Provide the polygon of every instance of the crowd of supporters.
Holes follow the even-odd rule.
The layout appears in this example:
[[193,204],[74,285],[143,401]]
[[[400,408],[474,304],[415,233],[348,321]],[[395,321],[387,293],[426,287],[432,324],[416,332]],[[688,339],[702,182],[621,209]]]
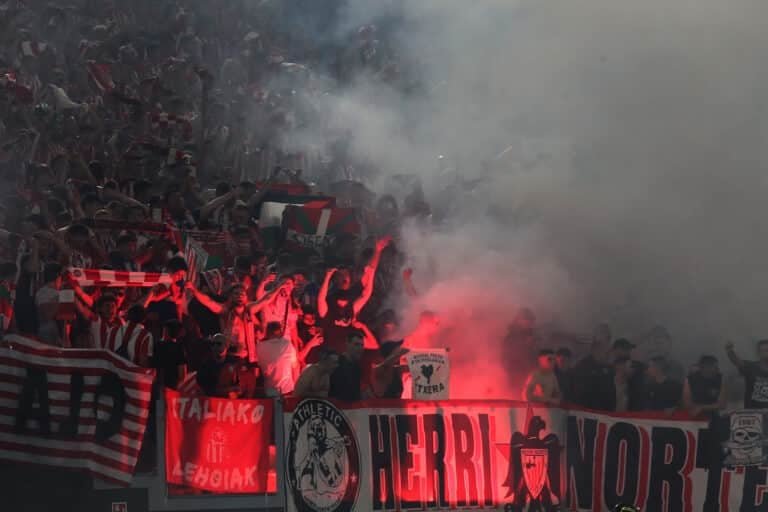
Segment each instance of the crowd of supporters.
[[[403,396],[401,356],[440,329],[438,315],[425,310],[414,333],[403,335],[393,305],[416,292],[399,243],[400,226],[408,219],[429,219],[430,208],[417,184],[402,199],[373,195],[350,171],[365,164],[351,156],[343,144],[350,128],[329,124],[317,99],[361,75],[401,88],[412,87],[400,58],[387,43],[385,30],[369,24],[332,38],[316,38],[343,2],[332,2],[320,13],[301,2],[73,0],[65,5],[8,0],[0,4],[0,168],[3,200],[0,210],[0,315],[2,331],[26,334],[53,346],[107,348],[140,365],[158,369],[158,385],[222,396],[328,396],[345,400]],[[552,344],[536,339],[533,313],[523,310],[514,319],[501,361],[510,367],[510,386],[529,400],[569,403],[607,411],[674,410],[684,406],[697,415],[721,408],[727,395],[716,356],[704,355],[689,375],[669,356],[669,335],[660,327],[653,336],[659,350],[635,361],[632,341],[612,338],[608,326],[598,328],[588,354],[577,362],[569,348],[539,350]],[[317,201],[353,210],[357,229],[322,238],[321,243],[287,243],[285,224],[264,214],[275,197],[280,204]],[[768,345],[761,343],[758,363],[742,362],[729,346],[728,356],[746,378],[745,405],[759,408],[768,403]],[[322,152],[293,140],[308,125],[327,129]],[[189,251],[188,239],[213,243],[219,250],[202,268]],[[526,382],[514,378],[536,365]]]
[[[2,331],[32,336],[52,346],[106,348],[141,366],[157,368],[157,386],[181,387],[218,396],[256,397],[296,393],[353,399],[363,396],[393,396],[403,388],[392,384],[396,359],[406,351],[393,341],[398,322],[391,306],[398,295],[412,289],[397,240],[401,220],[429,214],[417,186],[402,204],[390,196],[376,198],[351,176],[355,163],[343,149],[343,129],[337,133],[339,142],[321,155],[290,142],[302,127],[325,123],[316,99],[362,74],[399,86],[398,61],[375,25],[357,27],[330,43],[314,41],[310,37],[343,2],[328,3],[327,14],[309,16],[302,2],[74,0],[68,4],[10,1],[0,3],[0,181],[3,185],[0,215],[0,283]],[[356,230],[326,237],[313,247],[285,244],[285,230],[266,230],[264,204],[277,197],[281,205],[323,198],[330,205],[354,209]],[[201,240],[218,249],[203,268],[192,260],[187,239]]]
[[[636,345],[625,338],[612,339],[609,326],[601,325],[596,330],[586,355],[578,361],[574,361],[572,351],[566,347],[555,350],[547,348],[538,350],[535,366],[522,385],[522,399],[553,404],[568,404],[605,412],[629,412],[652,411],[670,414],[684,411],[695,417],[713,418],[730,406],[758,409],[768,408],[768,339],[756,343],[757,361],[744,361],[736,354],[733,343],[726,343],[724,353],[744,380],[730,384],[734,389],[728,389],[729,381],[720,370],[718,357],[708,354],[701,355],[696,363],[688,371],[671,356],[670,349],[672,341],[665,328],[657,327],[652,332],[654,349],[636,359]],[[531,328],[532,313],[527,312],[519,323],[522,327],[515,330],[510,341],[517,346],[535,347],[535,329]],[[734,392],[743,387],[743,397],[733,398]]]

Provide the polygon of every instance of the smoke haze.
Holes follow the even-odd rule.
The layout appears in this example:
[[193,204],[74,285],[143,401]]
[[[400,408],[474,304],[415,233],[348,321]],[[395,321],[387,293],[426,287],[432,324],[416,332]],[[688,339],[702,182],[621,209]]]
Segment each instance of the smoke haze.
[[[751,355],[754,339],[765,335],[768,286],[765,257],[767,221],[764,213],[768,82],[766,61],[768,4],[760,0],[611,2],[594,0],[541,2],[420,0],[405,2],[355,1],[344,11],[339,33],[395,11],[402,17],[395,40],[430,92],[405,97],[362,78],[340,96],[328,98],[328,109],[353,128],[352,152],[375,162],[384,176],[378,183],[380,191],[388,186],[387,176],[407,172],[419,174],[435,211],[453,210],[440,231],[426,237],[414,230],[406,231],[406,247],[416,270],[415,279],[425,292],[422,303],[449,318],[447,339],[464,368],[476,374],[478,365],[498,359],[494,349],[519,305],[530,305],[540,321],[587,334],[596,322],[610,322],[615,335],[637,339],[656,324],[667,326],[674,340],[673,353],[688,364],[705,350],[722,357],[722,340],[732,337],[744,355]],[[484,179],[472,193],[445,192],[455,175]],[[437,155],[446,155],[447,165],[438,166]]]

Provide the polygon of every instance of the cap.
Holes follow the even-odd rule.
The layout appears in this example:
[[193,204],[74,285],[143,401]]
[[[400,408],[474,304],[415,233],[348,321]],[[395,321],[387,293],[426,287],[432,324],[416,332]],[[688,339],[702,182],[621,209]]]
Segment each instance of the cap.
[[613,349],[631,349],[635,348],[635,345],[625,338],[620,338],[616,340],[615,340],[613,344]]

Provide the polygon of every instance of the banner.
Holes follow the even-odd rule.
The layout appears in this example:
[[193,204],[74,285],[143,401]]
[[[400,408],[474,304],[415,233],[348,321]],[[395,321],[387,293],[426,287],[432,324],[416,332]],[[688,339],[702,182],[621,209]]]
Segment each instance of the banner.
[[224,494],[249,493],[268,493],[269,451],[272,436],[273,400],[234,400],[184,395],[166,388],[166,482]]
[[726,455],[724,463],[728,466],[740,466],[763,465],[768,464],[768,410],[742,410],[731,413],[728,419],[728,432],[727,441],[723,443],[723,448]]
[[139,367],[106,350],[84,349],[59,349],[16,335],[6,335],[0,346],[0,460],[86,470],[103,479],[123,484],[131,481],[142,443],[148,415],[154,370]]
[[338,236],[345,233],[360,236],[361,228],[359,216],[356,209],[330,207],[320,208],[305,206],[287,205],[284,211],[283,224],[286,234],[286,247],[322,249],[332,244]]
[[85,268],[76,268],[70,267],[68,270],[72,278],[82,287],[152,287],[158,284],[171,285],[171,278],[170,274],[160,273],[120,271]]
[[185,242],[184,246],[186,247],[189,240],[194,241],[205,253],[207,257],[205,270],[225,266],[231,266],[234,261],[234,253],[232,246],[233,242],[230,233],[226,231],[200,230],[186,230],[181,234],[182,238]]
[[483,509],[510,512],[567,510],[577,512],[603,512],[622,502],[655,512],[755,512],[768,510],[768,471],[764,466],[725,468],[718,462],[719,444],[705,422],[656,414],[601,414],[507,401],[416,401],[384,400],[342,405],[319,399],[288,400],[285,407],[287,510],[301,512],[346,512],[368,510],[392,512],[406,509],[456,511]]
[[207,267],[209,256],[207,252],[203,249],[199,243],[191,238],[187,238],[184,254],[188,265],[187,281],[194,283],[198,283],[197,278]]
[[410,373],[412,385],[412,398],[418,400],[447,400],[449,396],[450,366],[448,354],[445,349],[433,349],[429,350],[412,350],[405,356]]

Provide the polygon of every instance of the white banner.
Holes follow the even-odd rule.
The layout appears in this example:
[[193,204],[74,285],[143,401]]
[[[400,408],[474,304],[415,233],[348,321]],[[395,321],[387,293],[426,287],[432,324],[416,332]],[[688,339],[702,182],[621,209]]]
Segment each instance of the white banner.
[[445,400],[449,398],[450,363],[447,351],[443,349],[431,349],[429,350],[411,350],[406,357],[407,364],[410,372],[412,385],[412,398],[418,400]]

